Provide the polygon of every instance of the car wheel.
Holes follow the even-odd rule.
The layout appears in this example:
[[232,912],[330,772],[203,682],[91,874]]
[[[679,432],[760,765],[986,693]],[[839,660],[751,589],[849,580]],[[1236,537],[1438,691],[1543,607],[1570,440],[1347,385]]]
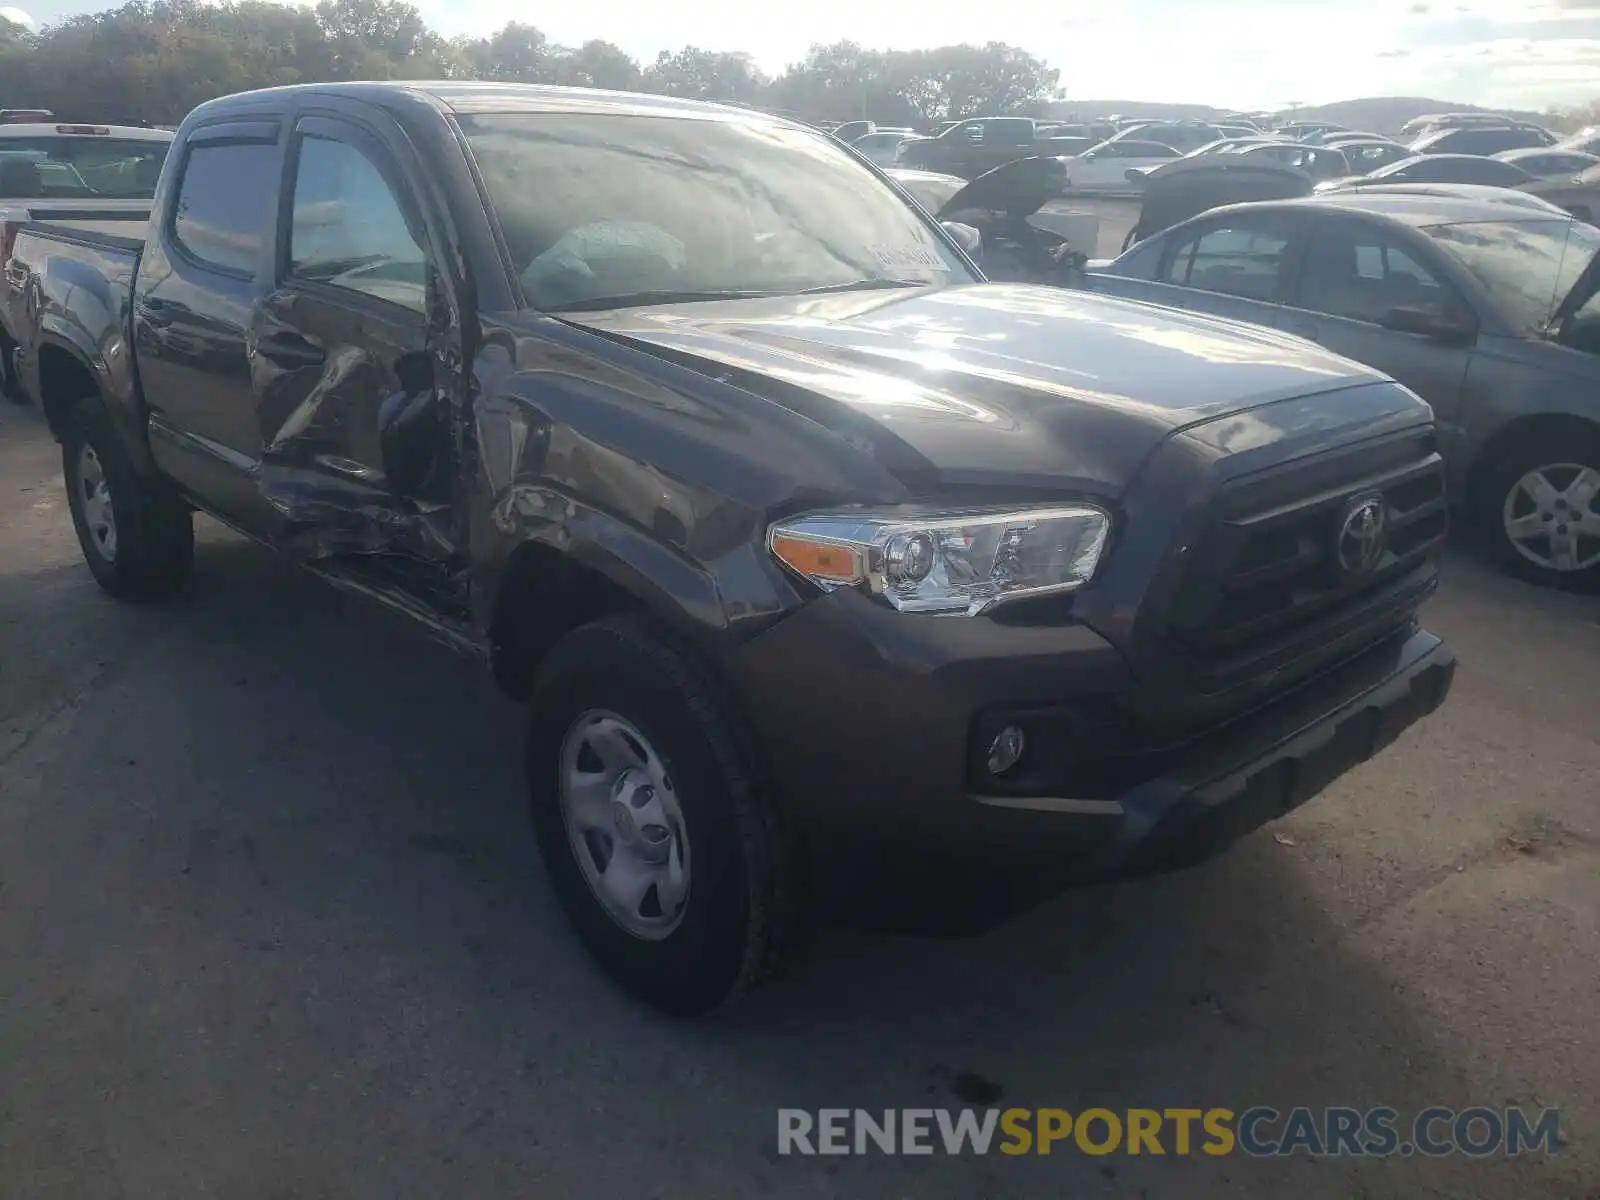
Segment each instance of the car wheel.
[[1589,591],[1600,590],[1600,433],[1579,432],[1540,435],[1515,444],[1485,473],[1478,493],[1478,524],[1487,548],[1508,572],[1538,584]]
[[70,423],[62,442],[64,475],[72,520],[87,563],[97,582],[108,593],[124,600],[153,600],[180,590],[190,575],[193,557],[192,515],[173,489],[163,481],[140,474],[129,457],[107,411],[97,397],[80,401],[72,410]]
[[675,1015],[694,1015],[726,1003],[771,972],[795,942],[795,848],[777,811],[759,791],[744,742],[697,662],[643,619],[623,616],[589,624],[567,635],[546,657],[532,685],[526,761],[535,831],[555,892],[586,949],[611,977],[644,1001]]

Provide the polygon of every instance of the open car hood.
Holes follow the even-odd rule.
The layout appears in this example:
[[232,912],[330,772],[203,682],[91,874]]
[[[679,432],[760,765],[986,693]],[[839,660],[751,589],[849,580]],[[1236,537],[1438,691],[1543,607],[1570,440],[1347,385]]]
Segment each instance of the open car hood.
[[1005,213],[1016,219],[1026,219],[1063,192],[1068,174],[1059,157],[1033,156],[1015,160],[978,176],[945,202],[935,216],[946,220],[959,211],[977,210]]
[[1283,164],[1235,158],[1225,153],[1193,159],[1182,159],[1157,167],[1144,176],[1145,188],[1139,221],[1128,237],[1128,246],[1216,207],[1246,202],[1287,199],[1312,195],[1316,182],[1304,171]]

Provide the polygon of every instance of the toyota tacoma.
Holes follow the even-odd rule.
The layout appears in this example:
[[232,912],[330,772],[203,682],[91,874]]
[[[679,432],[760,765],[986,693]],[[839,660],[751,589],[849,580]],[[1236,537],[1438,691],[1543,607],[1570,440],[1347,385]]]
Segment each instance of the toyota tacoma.
[[177,133],[143,238],[32,223],[14,246],[22,376],[61,445],[72,519],[93,577],[116,598],[152,600],[181,588],[192,567],[196,509],[413,619],[483,661],[528,710],[526,765],[533,824],[555,890],[581,940],[612,978],[667,1011],[697,1013],[732,998],[780,962],[807,924],[813,878],[858,837],[1089,881],[1191,864],[1305,801],[1442,703],[1455,658],[1418,623],[1447,523],[1443,476],[1430,409],[1396,382],[1299,339],[1214,318],[1061,289],[987,282],[960,239],[874,168],[818,132],[755,112],[640,95],[510,85],[391,83],[304,85],[227,97],[196,108]]

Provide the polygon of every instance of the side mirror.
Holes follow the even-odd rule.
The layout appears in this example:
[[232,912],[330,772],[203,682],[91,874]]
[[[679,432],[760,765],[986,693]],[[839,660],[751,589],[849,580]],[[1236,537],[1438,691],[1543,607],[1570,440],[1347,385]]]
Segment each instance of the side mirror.
[[968,257],[976,262],[982,257],[982,235],[977,229],[970,225],[952,221],[943,221],[941,226],[961,247]]
[[1378,323],[1384,328],[1430,338],[1447,345],[1458,346],[1469,346],[1476,338],[1477,332],[1474,324],[1457,316],[1444,316],[1428,310],[1412,308],[1394,308],[1385,313]]

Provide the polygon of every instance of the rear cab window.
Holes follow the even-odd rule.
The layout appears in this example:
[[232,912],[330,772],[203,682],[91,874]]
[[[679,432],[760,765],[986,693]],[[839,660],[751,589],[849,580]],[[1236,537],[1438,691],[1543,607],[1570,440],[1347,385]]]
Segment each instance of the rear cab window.
[[151,199],[171,142],[163,138],[135,139],[96,134],[8,136],[0,132],[0,197],[52,199]]
[[1036,125],[1031,119],[1019,118],[997,118],[985,122],[984,139],[989,142],[1002,145],[1023,145],[1032,143],[1036,138]]

